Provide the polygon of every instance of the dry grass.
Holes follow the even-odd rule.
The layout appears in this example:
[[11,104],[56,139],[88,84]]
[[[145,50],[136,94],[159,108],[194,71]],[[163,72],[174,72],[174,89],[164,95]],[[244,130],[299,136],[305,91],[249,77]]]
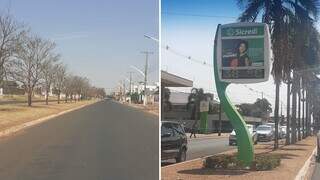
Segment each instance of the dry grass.
[[71,109],[85,104],[89,104],[95,102],[95,100],[89,100],[91,101],[70,102],[66,103],[62,102],[58,105],[57,102],[52,102],[48,104],[50,105],[45,105],[44,102],[36,103],[34,103],[32,107],[29,107],[25,104],[16,104],[4,105],[0,105],[0,131],[16,125],[22,124],[31,121],[44,117],[61,112],[65,110]]
[[[315,147],[316,141],[316,137],[309,137],[293,145],[284,146],[282,141],[280,148],[274,152],[272,143],[264,144],[259,144],[255,146],[255,154],[276,154],[281,156],[281,162],[280,166],[270,171],[261,171],[239,170],[215,170],[207,169],[203,168],[203,160],[197,160],[193,161],[166,167],[162,167],[162,180],[209,180],[220,179],[241,180],[245,179],[246,180],[290,180],[294,179],[300,169],[311,154]],[[226,154],[235,153],[234,149],[229,151],[225,152]]]
[[[25,95],[2,95],[4,96],[0,96],[0,101],[27,101],[27,96]],[[45,97],[43,96],[35,96],[31,98],[34,100],[45,100]],[[49,96],[49,100],[56,100],[57,98],[58,97],[53,97]]]

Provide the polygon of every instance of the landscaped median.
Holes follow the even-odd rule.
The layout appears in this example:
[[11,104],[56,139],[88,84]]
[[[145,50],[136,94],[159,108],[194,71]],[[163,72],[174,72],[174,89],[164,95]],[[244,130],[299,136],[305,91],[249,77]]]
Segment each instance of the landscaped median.
[[[256,170],[240,169],[230,169],[220,168],[214,169],[207,165],[206,168],[204,165],[205,159],[199,159],[193,160],[186,162],[168,166],[162,167],[161,176],[163,180],[210,180],[214,179],[247,180],[294,180],[301,169],[312,153],[315,147],[316,137],[309,137],[293,145],[284,146],[284,143],[283,139],[280,143],[280,146],[278,150],[273,150],[273,144],[269,143],[259,144],[255,146],[255,152],[257,156],[280,157],[280,165],[272,170],[260,171]],[[230,155],[236,153],[236,150],[230,150],[220,154]]]
[[8,135],[12,132],[14,132],[23,128],[46,120],[50,117],[55,117],[53,116],[61,114],[64,112],[69,111],[80,108],[87,105],[97,102],[97,100],[81,100],[83,101],[71,102],[67,102],[61,101],[59,105],[57,102],[52,102],[47,105],[43,102],[33,103],[32,107],[29,107],[25,104],[18,103],[16,104],[0,105],[0,136]]

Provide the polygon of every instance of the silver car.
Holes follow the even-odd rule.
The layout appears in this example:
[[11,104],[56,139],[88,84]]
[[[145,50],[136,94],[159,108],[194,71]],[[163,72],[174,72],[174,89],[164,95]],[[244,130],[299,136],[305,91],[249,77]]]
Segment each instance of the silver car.
[[270,141],[274,139],[274,131],[272,127],[273,126],[267,125],[259,125],[256,130],[256,131],[258,135],[258,141]]

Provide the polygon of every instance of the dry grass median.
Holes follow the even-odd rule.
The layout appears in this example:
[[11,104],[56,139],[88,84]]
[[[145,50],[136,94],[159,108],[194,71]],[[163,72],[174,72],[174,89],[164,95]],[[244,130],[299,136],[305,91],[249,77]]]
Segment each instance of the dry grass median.
[[57,102],[52,102],[47,105],[46,106],[44,102],[34,103],[33,103],[32,107],[29,107],[25,104],[16,104],[0,105],[0,131],[7,129],[14,126],[18,125],[51,115],[56,114],[60,112],[78,107],[86,104],[90,104],[96,102],[96,100],[83,100],[85,101],[73,102],[67,102],[69,103],[62,102],[58,105]]

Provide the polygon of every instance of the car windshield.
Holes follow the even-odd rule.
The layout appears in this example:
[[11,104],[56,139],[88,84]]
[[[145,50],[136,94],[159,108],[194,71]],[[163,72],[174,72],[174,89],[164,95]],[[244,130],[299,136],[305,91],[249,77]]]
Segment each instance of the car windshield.
[[260,126],[256,129],[259,131],[260,130],[271,130],[271,127],[269,126]]

